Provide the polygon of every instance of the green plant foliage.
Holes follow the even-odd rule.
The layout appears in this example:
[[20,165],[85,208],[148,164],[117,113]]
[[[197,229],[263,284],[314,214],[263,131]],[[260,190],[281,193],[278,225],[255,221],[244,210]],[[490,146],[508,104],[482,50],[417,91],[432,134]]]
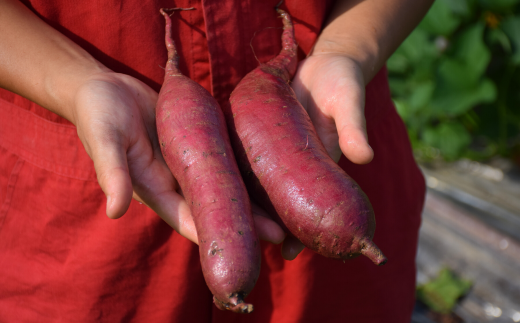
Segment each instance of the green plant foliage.
[[440,124],[434,127],[427,127],[422,135],[425,143],[433,147],[438,147],[447,159],[453,159],[459,156],[461,151],[470,143],[471,137],[466,129],[460,122],[454,121],[449,121]]
[[397,110],[407,125],[413,147],[421,158],[427,159],[438,156],[451,160],[462,158],[485,159],[497,154],[514,158],[515,151],[520,151],[520,72],[517,68],[520,64],[520,0],[437,0],[421,23],[402,44],[388,61],[387,65],[392,93]]
[[455,276],[449,269],[446,268],[441,270],[437,278],[423,285],[417,286],[417,298],[435,312],[446,314],[450,313],[457,302],[463,295],[465,295],[472,285],[471,281],[461,279]]
[[504,38],[510,41],[509,53],[512,53],[512,62],[516,65],[520,65],[520,16],[513,16],[509,17],[502,22],[502,26],[501,28],[506,37]]
[[511,10],[520,2],[517,0],[480,0],[480,4],[481,4],[483,8],[497,12],[502,12],[510,10]]
[[439,0],[432,5],[431,14],[426,16],[422,23],[422,28],[426,31],[433,34],[446,36],[451,34],[459,25],[461,21],[461,17],[456,14],[452,9],[450,5],[449,1]]

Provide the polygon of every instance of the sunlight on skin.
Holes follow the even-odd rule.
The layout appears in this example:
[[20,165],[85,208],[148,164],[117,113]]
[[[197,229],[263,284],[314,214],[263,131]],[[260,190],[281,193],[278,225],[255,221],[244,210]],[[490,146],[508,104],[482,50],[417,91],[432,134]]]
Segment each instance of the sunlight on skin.
[[338,161],[342,153],[354,163],[363,164],[370,162],[373,157],[373,152],[367,141],[366,126],[364,115],[364,86],[363,77],[360,69],[354,61],[343,55],[335,54],[321,54],[311,56],[301,63],[292,85],[298,98],[308,112],[314,124],[319,136],[333,160]]

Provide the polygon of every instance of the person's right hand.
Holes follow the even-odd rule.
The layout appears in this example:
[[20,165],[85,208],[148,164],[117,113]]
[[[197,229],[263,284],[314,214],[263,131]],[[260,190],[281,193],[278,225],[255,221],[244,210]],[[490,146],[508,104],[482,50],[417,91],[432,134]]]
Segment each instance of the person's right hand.
[[165,165],[157,145],[154,110],[157,93],[143,83],[127,75],[107,72],[93,75],[79,88],[75,97],[70,121],[76,125],[78,134],[88,154],[93,161],[99,183],[107,198],[106,216],[116,219],[122,216],[128,209],[132,197],[154,209],[167,222],[181,234],[193,241],[196,236],[189,215],[189,211],[181,196],[176,193],[177,183]]
[[[158,142],[155,124],[155,106],[158,94],[140,81],[130,76],[111,72],[104,72],[93,75],[78,89],[71,114],[72,122],[76,125],[78,134],[88,154],[93,160],[99,184],[107,197],[107,215],[111,218],[119,218],[127,211],[132,197],[148,206],[179,233],[197,244],[197,235],[188,205],[179,193],[179,187],[163,159]],[[254,207],[256,228],[260,239],[279,244],[284,238],[283,230],[273,221],[259,215],[258,209]]]
[[[0,0],[0,83],[0,87],[20,95],[65,118],[76,125],[78,134],[88,154],[93,160],[99,183],[107,198],[107,215],[112,218],[118,218],[126,212],[133,197],[151,208],[179,233],[192,241],[197,243],[197,237],[190,211],[184,199],[179,193],[179,188],[161,155],[155,128],[155,106],[158,95],[154,90],[131,76],[115,73],[104,66],[78,45],[47,24],[18,0]],[[273,221],[261,216],[255,216],[256,229],[260,239],[279,244],[284,238],[283,230]]]

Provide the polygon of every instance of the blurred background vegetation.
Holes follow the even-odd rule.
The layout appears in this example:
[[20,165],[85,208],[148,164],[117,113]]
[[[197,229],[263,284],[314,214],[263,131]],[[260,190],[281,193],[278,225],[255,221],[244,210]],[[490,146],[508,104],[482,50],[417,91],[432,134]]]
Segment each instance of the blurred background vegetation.
[[429,161],[433,159],[443,159],[449,161],[464,158],[483,161],[497,155],[512,159],[520,165],[520,54],[520,0],[436,0],[426,17],[389,60],[387,65],[393,98],[397,109],[406,124],[416,157],[420,161]]

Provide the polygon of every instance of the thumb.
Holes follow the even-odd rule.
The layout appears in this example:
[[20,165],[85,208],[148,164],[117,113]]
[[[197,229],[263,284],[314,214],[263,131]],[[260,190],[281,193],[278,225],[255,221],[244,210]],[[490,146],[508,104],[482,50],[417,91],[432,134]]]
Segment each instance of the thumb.
[[129,173],[126,152],[123,147],[115,142],[104,142],[102,146],[92,150],[92,157],[99,185],[107,197],[107,202],[106,213],[109,218],[116,219],[122,216],[128,210],[132,197],[133,191],[131,179]]

